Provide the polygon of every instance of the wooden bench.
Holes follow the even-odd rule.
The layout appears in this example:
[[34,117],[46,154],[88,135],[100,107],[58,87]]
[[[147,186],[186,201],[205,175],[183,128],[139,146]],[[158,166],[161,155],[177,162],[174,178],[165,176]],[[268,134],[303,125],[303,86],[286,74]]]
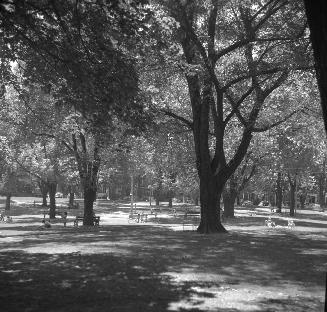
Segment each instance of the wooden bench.
[[158,213],[156,212],[161,212],[161,208],[159,207],[153,207],[150,209],[150,213],[153,214]]
[[184,215],[183,222],[183,231],[184,231],[186,226],[191,226],[192,228],[193,231],[197,225],[198,227],[200,220],[200,213],[196,212],[194,212],[186,211]]
[[[78,226],[78,222],[81,221],[83,222],[84,221],[84,217],[82,216],[76,216],[75,220],[74,221],[74,226],[78,227],[76,226]],[[95,226],[99,226],[100,220],[100,216],[94,216],[93,218],[93,222]]]
[[134,212],[136,213],[130,214],[129,213],[128,219],[128,223],[136,222],[137,223],[144,223],[148,221],[148,214],[141,212],[143,213]]

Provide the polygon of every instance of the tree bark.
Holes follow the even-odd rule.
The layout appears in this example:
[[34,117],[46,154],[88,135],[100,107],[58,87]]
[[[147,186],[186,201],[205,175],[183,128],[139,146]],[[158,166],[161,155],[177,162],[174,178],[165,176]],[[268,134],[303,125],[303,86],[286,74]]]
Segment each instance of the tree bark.
[[237,187],[237,183],[234,175],[232,175],[229,180],[229,181],[226,185],[225,189],[223,193],[224,209],[224,217],[227,218],[234,218],[235,216],[235,201],[237,197],[238,193]]
[[282,176],[281,172],[278,172],[276,184],[276,204],[277,208],[276,212],[279,213],[281,213],[282,209],[282,197],[283,193],[282,182]]
[[198,232],[203,234],[218,233],[223,233],[227,232],[221,223],[220,216],[220,200],[223,189],[222,186],[219,190],[219,185],[216,176],[206,177],[204,176],[200,177],[200,192],[201,214],[201,220],[199,225],[197,229]]
[[50,202],[50,211],[49,215],[50,219],[51,219],[55,218],[56,214],[56,201],[55,197],[57,186],[57,182],[49,182],[48,185],[49,194]]
[[306,191],[302,191],[299,195],[299,200],[301,209],[304,209],[305,207],[305,202],[307,194],[307,192]]
[[6,200],[5,211],[10,211],[11,203],[11,194],[9,193],[7,194],[6,195]]
[[310,30],[310,36],[314,53],[316,75],[321,99],[321,103],[326,133],[327,131],[327,18],[326,20],[327,12],[327,4],[325,0],[304,0],[305,7],[308,23]]
[[291,182],[290,183],[290,217],[291,215],[293,217],[295,214],[296,196],[295,192],[296,190],[296,181],[295,183]]
[[74,198],[74,192],[69,192],[69,207],[73,208],[74,206],[74,200],[75,196]]
[[49,189],[48,185],[45,181],[41,180],[43,181],[39,181],[38,183],[42,196],[42,206],[47,206],[47,195],[49,191]]
[[78,149],[76,134],[72,135],[73,144],[73,148],[78,167],[79,174],[83,190],[84,202],[84,214],[83,225],[90,226],[94,226],[93,216],[94,218],[93,204],[96,199],[97,185],[97,178],[99,170],[100,164],[100,147],[99,138],[95,137],[93,152],[93,160],[88,160],[89,158],[88,152],[87,150],[86,139],[83,133],[79,133],[79,137],[81,148],[81,150]]
[[87,182],[84,188],[84,216],[83,225],[89,226],[93,226],[94,225],[94,221],[93,219],[94,215],[93,208],[94,202],[96,198],[96,188],[93,187],[88,183]]
[[226,191],[225,195],[223,192],[224,210],[224,217],[227,218],[234,218],[235,216],[235,201],[237,196],[234,194],[229,192],[227,193]]
[[[324,171],[320,173],[319,179],[318,184],[319,182],[319,204],[321,209],[324,209],[325,205],[325,182],[326,180],[325,173]],[[322,166],[325,167],[325,166],[326,165]]]

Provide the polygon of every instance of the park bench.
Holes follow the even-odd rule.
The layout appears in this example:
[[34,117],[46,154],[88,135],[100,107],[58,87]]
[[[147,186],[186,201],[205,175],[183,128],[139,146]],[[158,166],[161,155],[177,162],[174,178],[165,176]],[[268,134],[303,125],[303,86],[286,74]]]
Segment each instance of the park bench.
[[182,226],[183,224],[183,232],[185,229],[185,227],[189,226],[193,227],[192,228],[193,231],[198,225],[200,221],[200,214],[198,211],[194,211],[186,210],[184,216]]
[[[83,222],[84,218],[83,216],[76,216],[75,220],[74,221],[74,226],[76,226],[77,228],[79,221]],[[100,220],[100,216],[94,216],[93,218],[93,222],[95,226],[99,226]]]
[[150,209],[150,213],[153,214],[158,213],[156,212],[161,212],[161,208],[159,207],[153,207]]
[[295,226],[295,222],[292,220],[288,220],[288,224],[287,227],[290,228],[294,228]]
[[8,216],[4,216],[6,215],[2,213],[0,213],[0,221],[2,221],[6,223],[12,223],[13,221],[12,217]]
[[270,218],[272,217],[267,217],[269,218],[265,220],[265,225],[268,227],[276,227],[276,226],[275,222]]
[[143,213],[141,213],[135,212],[137,213],[129,214],[128,219],[128,223],[136,222],[137,223],[144,223],[148,221],[148,214],[141,212]]
[[169,214],[176,218],[177,216],[177,209],[176,208],[172,208],[169,210]]

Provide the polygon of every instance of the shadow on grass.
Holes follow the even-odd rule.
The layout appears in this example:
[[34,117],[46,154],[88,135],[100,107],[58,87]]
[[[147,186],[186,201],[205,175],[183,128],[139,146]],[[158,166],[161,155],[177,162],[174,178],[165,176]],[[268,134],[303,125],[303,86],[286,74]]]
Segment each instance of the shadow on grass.
[[[196,292],[195,287],[207,289],[228,285],[235,287],[243,283],[264,286],[278,285],[282,290],[284,285],[297,285],[304,288],[313,287],[323,288],[326,265],[325,248],[326,236],[300,237],[292,233],[268,232],[264,234],[238,232],[214,236],[205,236],[192,232],[178,232],[155,226],[116,226],[102,226],[95,230],[67,228],[34,233],[30,233],[18,241],[1,241],[0,264],[0,299],[2,311],[167,311],[172,303],[190,299]],[[274,301],[257,301],[264,311],[315,311],[308,309],[304,309],[315,297],[302,303],[293,297],[284,300]],[[212,292],[201,291],[202,300],[212,297]],[[195,307],[178,311],[200,311]],[[217,311],[239,311],[234,309],[221,308]],[[295,303],[302,309],[292,310]]]
[[[0,295],[1,309],[8,312],[13,311],[167,311],[169,302],[178,300],[181,296],[190,294],[188,289],[181,290],[169,283],[169,279],[157,275],[146,266],[140,266],[131,258],[122,258],[111,255],[105,255],[57,254],[53,255],[43,254],[27,254],[20,252],[8,252],[1,255],[1,259],[11,263],[12,270],[2,270],[0,284],[1,291]],[[164,269],[158,266],[158,270]]]
[[287,312],[310,311],[323,311],[321,303],[317,298],[313,298],[302,296],[297,296],[296,298],[276,299],[272,299],[262,300],[258,303],[262,310],[263,311],[283,312],[287,311]]

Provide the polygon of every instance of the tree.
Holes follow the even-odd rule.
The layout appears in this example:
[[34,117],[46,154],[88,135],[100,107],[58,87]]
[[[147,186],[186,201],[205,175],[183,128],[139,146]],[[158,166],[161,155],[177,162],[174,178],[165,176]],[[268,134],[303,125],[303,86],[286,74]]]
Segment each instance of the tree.
[[138,76],[135,66],[135,59],[130,51],[134,44],[138,45],[139,34],[143,32],[146,12],[141,5],[146,1],[132,1],[126,4],[115,1],[102,2],[42,1],[29,0],[24,2],[16,1],[0,5],[1,29],[6,49],[11,52],[12,60],[17,62],[24,68],[23,73],[27,83],[36,82],[42,85],[45,91],[51,94],[58,106],[64,106],[78,111],[86,126],[71,135],[71,143],[70,150],[75,156],[84,193],[84,225],[93,225],[93,205],[97,188],[97,177],[100,165],[100,151],[106,142],[105,138],[110,136],[110,132],[117,127],[117,121],[131,124],[136,131],[142,129],[148,119],[143,109],[144,103],[138,89]]
[[224,213],[224,217],[229,218],[234,218],[234,212],[235,202],[237,198],[241,192],[246,186],[255,173],[258,165],[258,160],[249,152],[246,156],[244,160],[236,171],[231,176],[225,185],[225,188],[223,192]]
[[[273,120],[263,125],[258,122],[259,113],[264,109],[266,101],[272,93],[286,81],[291,67],[285,63],[296,65],[290,58],[294,51],[294,46],[303,33],[305,27],[300,17],[298,25],[295,19],[291,21],[285,13],[292,10],[301,15],[301,10],[294,3],[290,4],[286,1],[268,1],[251,7],[240,2],[230,2],[206,1],[199,3],[192,1],[166,1],[169,13],[179,24],[177,35],[187,64],[183,63],[192,109],[192,120],[184,122],[193,130],[195,147],[196,163],[200,181],[201,219],[197,232],[204,233],[225,232],[224,228],[221,224],[219,210],[220,199],[225,183],[235,171],[245,156],[252,137],[253,133],[267,130],[281,121]],[[224,139],[226,128],[237,119],[242,134],[237,138],[238,144],[231,158],[227,159],[224,147]],[[282,47],[284,53],[280,53]]]

